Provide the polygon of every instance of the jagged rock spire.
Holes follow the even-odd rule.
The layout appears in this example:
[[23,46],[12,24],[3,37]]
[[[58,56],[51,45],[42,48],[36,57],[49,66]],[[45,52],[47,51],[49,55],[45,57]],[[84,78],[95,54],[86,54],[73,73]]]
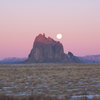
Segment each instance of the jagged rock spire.
[[79,62],[79,59],[76,57],[70,52],[67,53],[69,54],[65,54],[64,51],[63,46],[60,42],[56,41],[49,37],[48,38],[44,36],[46,35],[43,33],[44,34],[39,34],[35,39],[32,50],[31,51],[26,62],[31,63],[51,63],[49,62],[54,63],[68,63]]

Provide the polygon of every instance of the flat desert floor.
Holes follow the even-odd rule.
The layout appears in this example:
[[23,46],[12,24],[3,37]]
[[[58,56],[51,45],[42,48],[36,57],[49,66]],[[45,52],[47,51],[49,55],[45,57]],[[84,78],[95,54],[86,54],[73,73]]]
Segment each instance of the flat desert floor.
[[36,95],[40,95],[40,94],[52,96],[56,96],[60,98],[62,98],[66,96],[76,97],[77,96],[86,95],[91,97],[94,96],[100,96],[100,64],[0,64],[0,94],[13,95],[17,96],[32,95],[30,94]]

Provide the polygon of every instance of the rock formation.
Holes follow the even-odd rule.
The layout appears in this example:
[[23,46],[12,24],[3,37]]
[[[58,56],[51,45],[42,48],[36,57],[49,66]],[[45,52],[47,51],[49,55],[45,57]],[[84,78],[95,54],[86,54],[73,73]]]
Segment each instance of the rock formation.
[[78,57],[73,55],[73,53],[69,52],[68,52],[67,56],[69,60],[70,63],[78,63],[82,62]]
[[72,62],[71,57],[73,57],[74,57],[74,56],[69,53],[67,56],[64,52],[63,45],[58,41],[56,41],[49,37],[47,37],[49,38],[45,37],[45,34],[41,35],[43,34],[39,34],[36,38],[34,42],[33,47],[30,53],[26,62],[31,63],[51,63],[49,62],[56,63],[64,63],[73,62],[75,61],[75,62],[77,61],[73,58],[73,60]]

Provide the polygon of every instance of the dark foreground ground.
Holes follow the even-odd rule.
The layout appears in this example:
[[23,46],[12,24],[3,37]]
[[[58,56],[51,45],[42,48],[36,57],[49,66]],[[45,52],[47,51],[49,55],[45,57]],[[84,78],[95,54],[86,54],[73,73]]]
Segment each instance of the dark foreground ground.
[[91,99],[90,99],[86,97],[76,98],[72,99],[68,98],[67,97],[63,99],[59,99],[55,97],[56,98],[52,97],[40,96],[30,96],[24,97],[26,96],[22,97],[18,97],[10,96],[1,95],[0,98],[0,100],[100,100],[100,98],[98,97],[94,97]]
[[[0,94],[4,94],[0,96],[0,100],[56,100],[57,97],[57,99],[66,100],[100,100],[100,64],[0,64]],[[34,95],[35,96],[30,96],[30,95]]]

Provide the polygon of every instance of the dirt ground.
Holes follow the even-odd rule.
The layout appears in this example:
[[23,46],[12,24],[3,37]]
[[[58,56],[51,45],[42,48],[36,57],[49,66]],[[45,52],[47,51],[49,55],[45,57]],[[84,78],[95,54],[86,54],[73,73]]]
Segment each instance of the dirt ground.
[[67,97],[81,95],[85,95],[100,95],[100,64],[0,64],[0,93],[3,94],[21,96],[34,94],[32,95],[37,95],[41,94],[43,95],[56,96],[60,98],[67,96]]

